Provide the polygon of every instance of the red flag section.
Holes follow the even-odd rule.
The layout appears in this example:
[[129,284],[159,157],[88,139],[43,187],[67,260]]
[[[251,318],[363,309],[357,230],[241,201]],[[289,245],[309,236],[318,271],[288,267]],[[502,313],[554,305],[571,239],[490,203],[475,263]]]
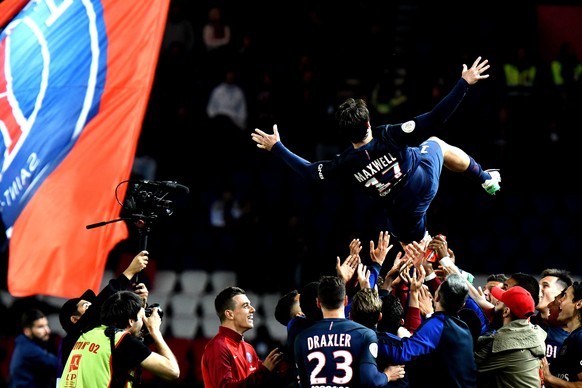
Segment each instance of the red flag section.
[[0,3],[0,28],[3,28],[30,0],[5,0]]
[[[7,94],[13,94],[0,103],[10,113],[0,113],[0,129],[5,121],[2,180],[2,216],[9,237],[8,290],[14,297],[42,294],[69,298],[79,296],[88,288],[98,291],[109,252],[119,242],[128,236],[127,226],[122,221],[87,230],[86,225],[120,218],[121,207],[115,199],[116,186],[129,177],[153,80],[170,0],[158,0],[141,4],[131,1],[93,0],[90,7],[79,7],[80,2],[73,2],[68,9],[55,9],[53,2],[30,2],[6,27],[0,41],[6,64],[3,70]],[[30,66],[15,65],[19,57],[25,58],[31,51],[35,54],[22,61]],[[66,130],[70,121],[70,131],[61,142],[58,135]],[[122,185],[117,195],[123,200],[127,185]],[[29,13],[21,22],[15,22],[24,11]],[[67,17],[69,22],[59,25],[59,18]],[[7,6],[18,1],[7,0],[0,5]],[[85,31],[87,44],[79,45]],[[19,132],[19,137],[10,139],[10,133]],[[37,24],[29,22],[32,17],[40,20]],[[37,94],[28,97],[31,89]],[[78,16],[72,12],[85,12]]]

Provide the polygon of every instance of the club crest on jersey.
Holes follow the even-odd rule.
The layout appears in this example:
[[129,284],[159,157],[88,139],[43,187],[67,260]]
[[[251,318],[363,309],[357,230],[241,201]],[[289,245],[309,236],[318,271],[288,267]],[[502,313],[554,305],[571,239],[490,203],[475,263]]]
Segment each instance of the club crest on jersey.
[[31,1],[0,33],[0,132],[3,140],[0,144],[0,212],[9,238],[14,222],[38,188],[68,154],[88,123],[98,112],[107,72],[107,42],[102,3],[98,0],[65,0],[57,2],[56,1]]

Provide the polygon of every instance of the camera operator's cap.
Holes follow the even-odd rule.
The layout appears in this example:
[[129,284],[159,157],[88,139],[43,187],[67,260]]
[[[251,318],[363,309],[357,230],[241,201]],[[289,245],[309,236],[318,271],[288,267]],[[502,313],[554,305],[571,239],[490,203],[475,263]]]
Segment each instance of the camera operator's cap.
[[520,286],[514,286],[505,291],[498,287],[491,288],[491,294],[497,299],[506,305],[510,310],[512,314],[521,319],[529,318],[528,317],[535,313],[535,303],[530,293]]
[[67,333],[73,329],[74,323],[69,318],[77,312],[78,304],[81,300],[85,300],[94,303],[96,296],[94,292],[90,289],[88,289],[78,298],[73,298],[66,301],[61,308],[59,314],[59,320],[62,327]]

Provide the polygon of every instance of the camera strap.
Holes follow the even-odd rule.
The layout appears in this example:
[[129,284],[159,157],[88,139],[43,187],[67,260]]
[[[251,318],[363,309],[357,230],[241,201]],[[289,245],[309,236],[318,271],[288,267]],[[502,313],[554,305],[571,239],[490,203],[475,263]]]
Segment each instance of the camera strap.
[[138,366],[136,369],[135,375],[131,375],[128,371],[124,380],[116,381],[115,370],[114,366],[115,364],[115,335],[120,329],[110,326],[109,325],[105,331],[105,335],[109,338],[110,342],[111,350],[111,366],[112,364],[111,373],[111,380],[112,384],[111,387],[115,387],[117,386],[121,387],[125,386],[126,381],[132,382],[134,384],[139,384],[141,381],[141,366]]

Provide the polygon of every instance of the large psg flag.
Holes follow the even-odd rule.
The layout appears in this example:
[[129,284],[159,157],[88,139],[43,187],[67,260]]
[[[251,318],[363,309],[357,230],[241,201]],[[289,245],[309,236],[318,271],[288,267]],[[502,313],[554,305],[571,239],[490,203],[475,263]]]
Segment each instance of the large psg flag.
[[[122,222],[114,222],[98,228],[86,229],[87,225],[120,218],[121,208],[115,197],[116,185],[129,178],[154,75],[170,0],[132,1],[118,0],[6,0],[0,3],[0,128],[3,140],[0,144],[0,210],[9,243],[8,290],[14,297],[41,294],[65,297],[78,297],[88,288],[98,291],[108,255],[113,247],[128,236],[127,226]],[[116,193],[123,199],[126,184]]]

